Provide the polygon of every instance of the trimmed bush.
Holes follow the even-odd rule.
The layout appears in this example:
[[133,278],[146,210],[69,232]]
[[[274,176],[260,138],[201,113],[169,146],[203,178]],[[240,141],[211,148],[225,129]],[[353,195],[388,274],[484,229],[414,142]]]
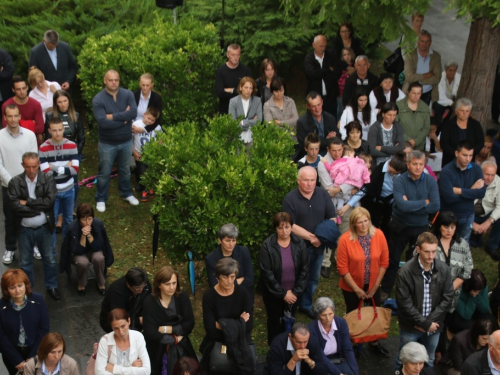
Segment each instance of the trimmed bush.
[[239,242],[256,251],[273,230],[271,223],[272,216],[281,210],[282,201],[285,195],[296,186],[296,167],[290,160],[294,143],[288,133],[273,123],[253,127],[254,143],[248,154],[239,138],[240,131],[236,121],[227,116],[210,120],[207,129],[202,129],[196,122],[185,122],[169,128],[145,148],[144,159],[149,166],[146,175],[146,186],[154,186],[156,197],[151,211],[159,216],[160,228],[165,236],[164,248],[168,251],[170,259],[177,259],[188,249],[204,255],[211,251],[216,243],[216,232],[222,224],[233,222],[241,231]]
[[130,29],[115,32],[97,39],[88,38],[79,56],[81,88],[83,97],[89,109],[89,120],[92,119],[92,99],[103,87],[103,76],[108,69],[116,69],[120,74],[120,86],[133,90],[139,88],[138,80],[141,74],[149,71],[155,78],[155,88],[163,97],[163,126],[169,126],[186,120],[203,121],[205,116],[214,114],[216,110],[217,98],[215,94],[215,73],[217,66],[223,62],[215,28],[212,24],[205,25],[186,19],[179,26],[164,22],[161,18],[156,17],[146,26],[135,25]]

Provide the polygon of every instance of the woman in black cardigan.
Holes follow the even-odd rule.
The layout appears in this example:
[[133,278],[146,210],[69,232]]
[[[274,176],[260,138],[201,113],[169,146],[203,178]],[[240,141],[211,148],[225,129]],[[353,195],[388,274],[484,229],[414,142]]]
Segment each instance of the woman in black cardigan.
[[268,343],[271,344],[273,338],[285,330],[281,323],[285,308],[290,310],[293,316],[297,307],[296,301],[303,293],[307,284],[309,265],[309,256],[304,241],[297,236],[291,233],[293,222],[291,215],[281,211],[273,217],[273,224],[276,232],[265,240],[259,254],[259,263],[261,274],[257,290],[263,295],[263,299],[267,312],[267,321]]
[[143,306],[143,317],[144,335],[148,352],[151,362],[152,375],[161,374],[164,361],[162,356],[167,355],[167,374],[171,374],[174,365],[180,357],[187,356],[196,359],[196,354],[188,336],[192,332],[195,322],[191,303],[187,293],[180,290],[180,285],[178,281],[178,274],[170,267],[166,266],[159,269],[154,277],[152,294],[146,297]]
[[480,152],[484,145],[484,133],[480,123],[469,116],[472,108],[472,101],[466,98],[461,98],[456,101],[455,108],[456,117],[444,124],[441,130],[440,141],[441,147],[443,151],[443,156],[442,165],[443,167],[455,158],[455,153],[458,143],[463,140],[469,140],[474,146],[474,157]]

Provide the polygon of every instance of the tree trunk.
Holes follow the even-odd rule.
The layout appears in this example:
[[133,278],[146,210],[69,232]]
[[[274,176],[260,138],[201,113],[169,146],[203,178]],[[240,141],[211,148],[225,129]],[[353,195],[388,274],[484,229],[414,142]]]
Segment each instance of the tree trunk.
[[493,89],[496,75],[496,69],[500,59],[500,28],[496,27],[492,28],[492,22],[484,18],[480,18],[471,23],[470,32],[466,48],[465,57],[461,80],[457,96],[459,98],[466,97],[472,100],[473,104],[471,116],[480,122],[485,132],[491,120],[491,109]]

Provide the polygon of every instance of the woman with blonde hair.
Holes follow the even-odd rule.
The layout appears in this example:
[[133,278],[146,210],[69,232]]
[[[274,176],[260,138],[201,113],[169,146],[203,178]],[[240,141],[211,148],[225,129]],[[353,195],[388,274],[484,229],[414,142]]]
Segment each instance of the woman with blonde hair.
[[[371,304],[373,298],[376,305],[380,306],[380,285],[387,269],[389,264],[389,252],[387,242],[383,232],[372,225],[370,213],[364,207],[356,207],[352,212],[349,219],[349,230],[342,235],[339,239],[337,251],[337,268],[341,277],[339,285],[344,297],[347,313],[358,308],[360,300],[365,300],[366,304]],[[370,343],[369,347],[377,351],[381,356],[389,357],[389,352],[378,342]]]
[[51,109],[53,105],[53,96],[56,91],[61,89],[60,83],[45,80],[45,77],[42,71],[37,68],[33,66],[29,69],[28,80],[29,84],[32,90],[30,91],[29,96],[39,102],[42,108],[44,122],[47,110]]

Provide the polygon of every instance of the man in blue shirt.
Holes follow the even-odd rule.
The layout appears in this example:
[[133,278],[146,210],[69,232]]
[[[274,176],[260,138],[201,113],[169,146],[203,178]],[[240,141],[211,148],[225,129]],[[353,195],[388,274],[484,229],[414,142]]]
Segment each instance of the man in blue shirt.
[[481,199],[485,196],[486,186],[480,166],[472,162],[474,148],[471,142],[467,140],[462,140],[457,146],[455,153],[455,159],[443,167],[440,177],[440,189],[441,206],[440,211],[452,211],[458,218],[457,231],[461,237],[468,241],[470,237],[474,220],[474,199]]
[[99,212],[103,212],[107,209],[105,203],[108,199],[111,169],[116,160],[118,172],[118,185],[120,196],[132,205],[138,205],[139,201],[133,196],[130,181],[130,160],[133,148],[132,135],[132,122],[135,118],[137,113],[137,107],[133,92],[119,87],[120,78],[118,72],[114,70],[109,70],[104,77],[105,88],[94,97],[93,104],[94,116],[98,124],[99,144],[98,142],[99,164],[97,180],[96,207]]
[[413,245],[420,234],[427,230],[429,215],[438,212],[440,204],[437,182],[430,176],[424,173],[425,165],[425,153],[415,150],[408,155],[407,162],[408,171],[402,174],[394,179],[393,188],[394,201],[391,221],[389,225],[389,242],[390,262],[382,283],[381,300],[387,299],[393,287],[401,256],[405,247],[409,244],[409,248],[407,252],[407,260],[412,258]]

